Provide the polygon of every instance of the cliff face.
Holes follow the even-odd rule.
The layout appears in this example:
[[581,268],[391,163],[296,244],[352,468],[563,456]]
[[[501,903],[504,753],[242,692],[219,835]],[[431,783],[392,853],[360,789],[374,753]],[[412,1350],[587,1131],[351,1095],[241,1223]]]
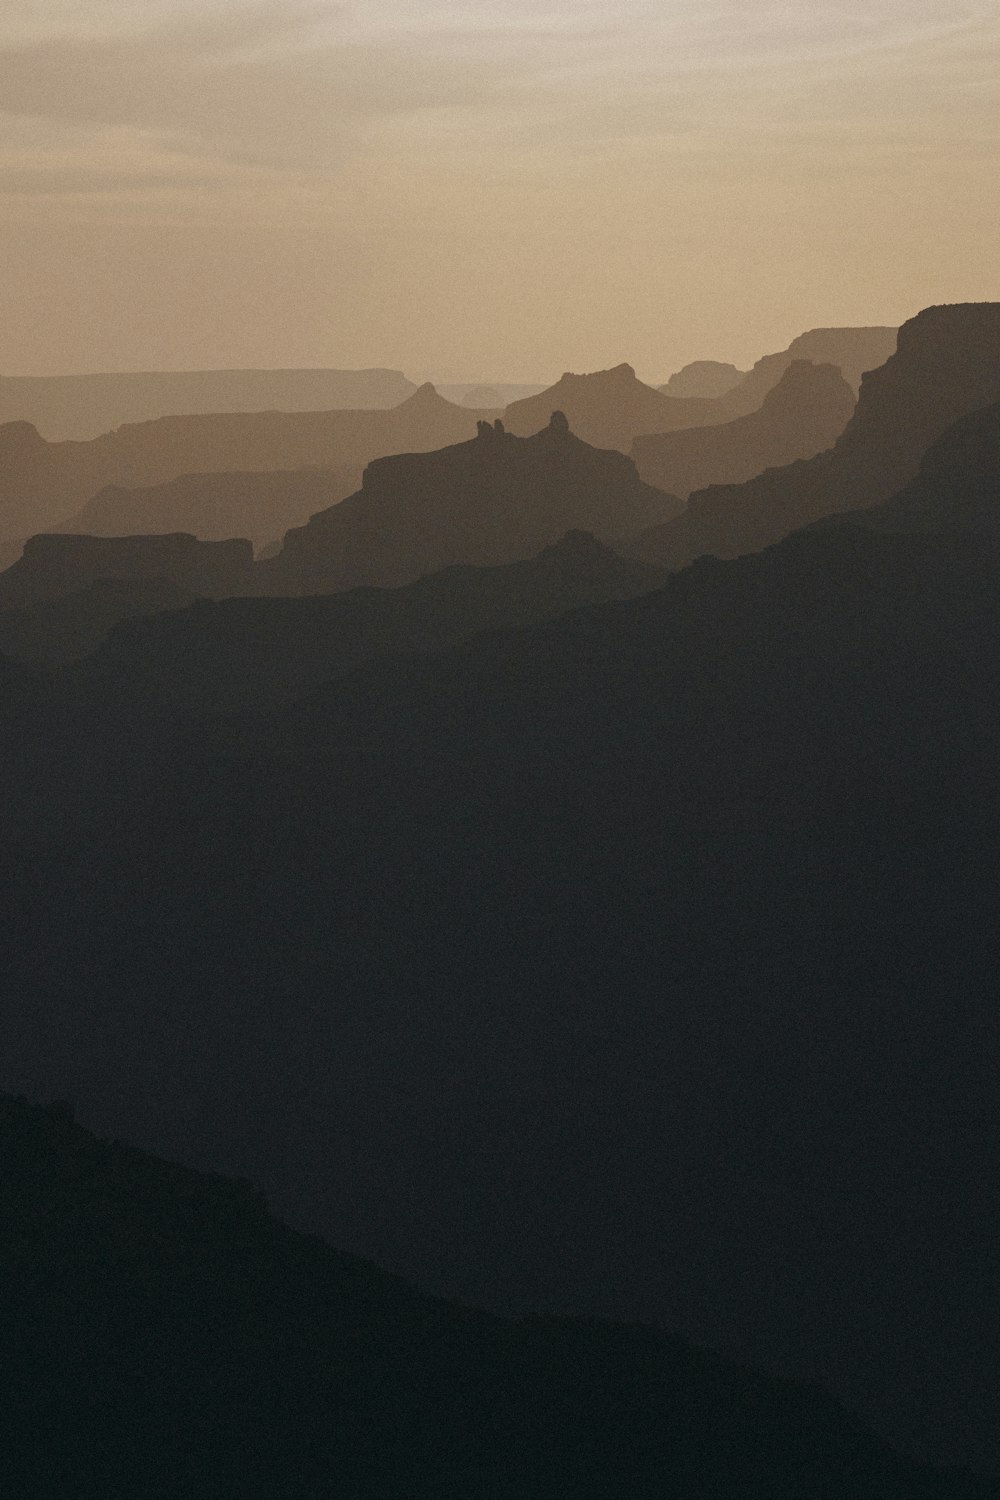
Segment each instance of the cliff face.
[[780,467],[831,448],[856,408],[854,392],[836,367],[795,360],[786,370],[777,385],[765,398],[760,410],[726,424],[671,433],[637,437],[632,449],[641,477],[648,482],[685,498],[692,492],[712,484],[742,483],[769,468]]
[[631,534],[636,517],[664,518],[679,512],[682,502],[641,482],[632,461],[618,452],[597,450],[575,436],[559,412],[544,430],[524,440],[482,421],[476,440],[424,455],[400,455],[373,463],[365,472],[362,491],[289,533],[280,556],[257,567],[267,590],[274,593],[332,592],[365,584],[394,587],[455,563],[498,564],[529,557],[573,529],[583,529],[606,541]]
[[377,457],[393,453],[428,451],[473,436],[480,413],[445,402],[431,386],[425,386],[392,410],[239,413],[171,417],[119,428],[89,442],[46,443],[29,424],[18,423],[0,428],[0,540],[17,539],[60,525],[109,484],[129,488],[159,485],[183,475],[347,467],[362,468]]
[[742,485],[713,487],[693,493],[683,515],[639,539],[637,554],[666,566],[681,567],[703,553],[732,557],[755,551],[826,515],[878,505],[914,479],[925,451],[961,416],[1000,400],[1000,303],[950,305],[927,309],[900,329],[897,352],[883,365],[864,376],[856,411],[833,449],[810,460],[765,473]]

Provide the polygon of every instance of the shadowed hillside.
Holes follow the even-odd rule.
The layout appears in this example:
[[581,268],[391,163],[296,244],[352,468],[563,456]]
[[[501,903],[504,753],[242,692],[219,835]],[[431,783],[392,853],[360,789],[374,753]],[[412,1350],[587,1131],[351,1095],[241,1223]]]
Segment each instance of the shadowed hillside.
[[[579,607],[650,591],[665,580],[661,571],[619,556],[585,533],[573,532],[528,561],[491,568],[452,566],[398,589],[358,589],[334,595],[294,599],[237,599],[205,604],[117,630],[110,643],[74,677],[75,691],[84,695],[133,694],[168,711],[228,711],[289,700],[382,655],[439,650],[486,630],[526,626]],[[11,615],[0,613],[0,650],[30,661],[30,653],[4,644],[16,640]],[[132,608],[129,615],[154,614],[154,610]]]
[[9,1373],[0,1402],[0,1446],[6,1483],[21,1500],[46,1500],[60,1493],[96,1500],[191,1496],[358,1500],[472,1500],[523,1495],[536,1500],[646,1498],[765,1494],[787,1500],[986,1500],[985,1484],[908,1465],[859,1430],[818,1389],[777,1383],[643,1328],[550,1320],[509,1323],[424,1297],[370,1265],[287,1230],[246,1184],[193,1173],[120,1144],[100,1141],[74,1123],[65,1105],[39,1109],[0,1095],[0,1164],[5,1188],[0,1216],[0,1300]]
[[768,469],[812,457],[834,445],[855,409],[855,394],[835,366],[793,361],[758,411],[724,424],[636,438],[631,451],[643,480],[686,499],[691,492],[712,484],[741,483]]
[[759,549],[821,517],[880,504],[915,477],[925,451],[958,417],[1000,400],[1000,303],[950,305],[926,309],[899,329],[897,352],[883,366],[865,376],[855,413],[834,448],[811,459],[767,472],[742,485],[713,487],[691,494],[686,511],[675,520],[650,531],[637,542],[638,556],[677,569],[703,554],[732,557]]

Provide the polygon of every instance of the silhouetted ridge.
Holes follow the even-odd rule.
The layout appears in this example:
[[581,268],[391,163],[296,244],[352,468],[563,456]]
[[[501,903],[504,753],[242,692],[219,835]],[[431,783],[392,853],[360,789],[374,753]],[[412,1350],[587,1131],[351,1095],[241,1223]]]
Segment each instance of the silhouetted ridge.
[[159,577],[138,577],[110,578],[101,576],[77,590],[15,608],[0,607],[0,651],[19,661],[50,667],[65,665],[95,652],[113,628],[125,620],[181,609],[194,601],[195,594]]
[[640,538],[636,553],[668,567],[681,567],[703,553],[731,557],[754,551],[820,518],[850,509],[866,509],[887,499],[915,476],[924,452],[954,421],[968,412],[1000,400],[1000,303],[950,305],[926,309],[899,330],[897,352],[882,366],[864,375],[856,411],[833,449],[808,461],[769,471],[742,485],[713,487],[692,493],[685,514]]
[[574,436],[563,413],[554,411],[541,431],[525,439],[506,432],[504,423],[480,421],[475,440],[423,455],[404,454],[380,459],[366,468],[361,491],[288,534],[280,556],[258,566],[262,589],[272,593],[332,592],[364,584],[393,587],[455,563],[497,564],[529,557],[573,528],[585,528],[606,540],[629,534],[635,517],[676,515],[682,502],[641,482],[631,460],[616,451],[598,451]]
[[632,452],[643,480],[683,497],[710,484],[743,482],[768,469],[810,457],[832,446],[855,410],[855,395],[836,367],[795,360],[788,366],[775,388],[768,393],[759,411],[724,424],[659,435],[636,437]]

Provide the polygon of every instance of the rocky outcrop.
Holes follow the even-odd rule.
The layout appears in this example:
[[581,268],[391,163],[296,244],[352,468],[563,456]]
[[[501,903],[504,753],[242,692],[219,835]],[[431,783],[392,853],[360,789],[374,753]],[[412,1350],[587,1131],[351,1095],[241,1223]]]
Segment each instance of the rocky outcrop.
[[423,455],[407,454],[379,460],[366,469],[361,491],[288,533],[281,555],[257,567],[267,593],[329,593],[366,584],[392,588],[456,563],[499,564],[527,558],[573,529],[583,529],[606,541],[634,533],[636,517],[665,517],[679,513],[682,502],[641,482],[632,460],[617,452],[595,449],[572,433],[564,413],[555,412],[545,429],[526,439],[505,431],[504,423],[480,420],[475,440]]
[[631,451],[643,480],[685,498],[708,485],[741,483],[772,467],[780,467],[812,456],[832,446],[843,430],[855,409],[854,391],[835,367],[796,360],[787,368],[777,386],[768,393],[760,410],[728,423],[678,432],[637,437]]

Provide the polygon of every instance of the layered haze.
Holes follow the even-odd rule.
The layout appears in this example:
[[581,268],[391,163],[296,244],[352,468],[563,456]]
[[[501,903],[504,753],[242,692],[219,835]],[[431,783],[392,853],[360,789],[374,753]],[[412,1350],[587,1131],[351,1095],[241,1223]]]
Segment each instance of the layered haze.
[[651,382],[691,359],[713,357],[744,367],[806,326],[899,323],[919,305],[997,295],[994,162],[1000,133],[1000,18],[994,5],[921,0],[829,5],[622,1],[613,18],[606,4],[374,0],[366,5],[281,0],[71,4],[66,0],[12,0],[0,18],[0,224],[8,250],[0,295],[6,373],[215,367],[390,366],[456,379],[554,380],[562,370],[612,367],[626,358]]

